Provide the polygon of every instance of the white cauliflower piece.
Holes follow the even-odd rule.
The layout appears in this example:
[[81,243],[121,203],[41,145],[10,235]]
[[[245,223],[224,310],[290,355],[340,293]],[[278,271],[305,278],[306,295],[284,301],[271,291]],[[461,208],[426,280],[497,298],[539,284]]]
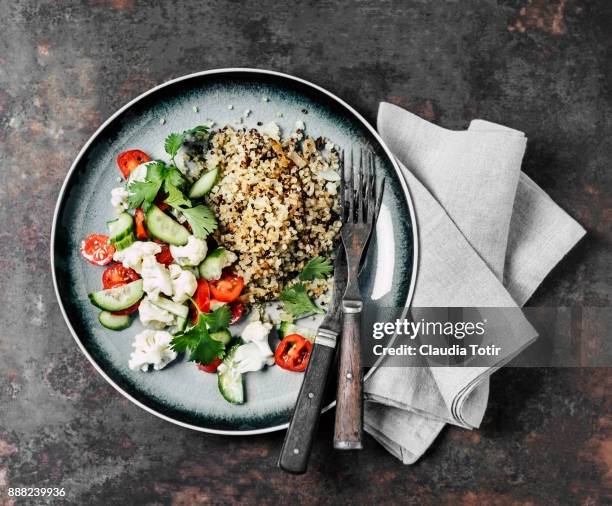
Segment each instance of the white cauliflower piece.
[[241,373],[257,371],[262,369],[267,365],[269,366],[274,364],[274,356],[272,351],[268,342],[268,336],[272,328],[272,324],[267,322],[265,323],[258,320],[250,322],[243,331],[241,336],[245,344],[238,347],[235,354],[236,368]]
[[126,248],[120,251],[116,251],[113,256],[114,260],[123,264],[124,267],[134,269],[136,272],[141,273],[143,260],[146,257],[153,256],[161,251],[160,245],[154,242],[149,241],[145,242],[141,241],[136,241]]
[[125,187],[121,186],[111,190],[111,205],[114,207],[117,214],[121,213],[129,208],[128,200],[129,196],[129,192]]
[[206,256],[207,252],[207,246],[206,241],[202,240],[192,235],[188,238],[187,244],[183,246],[170,245],[170,251],[176,263],[182,266],[195,266],[202,262]]
[[143,259],[141,273],[143,281],[143,289],[151,299],[156,299],[162,293],[168,296],[173,296],[173,289],[169,270],[162,264],[158,263],[154,256],[148,256]]
[[130,369],[146,372],[152,365],[154,370],[158,370],[162,369],[177,357],[177,353],[171,349],[170,344],[172,337],[167,331],[145,330],[135,336],[133,345],[134,351],[131,355],[128,365]]
[[138,309],[139,311],[139,319],[143,325],[152,327],[158,329],[162,329],[165,327],[173,325],[176,323],[176,316],[166,310],[159,307],[152,303],[149,297],[145,296],[141,302]]
[[172,300],[178,303],[183,303],[189,299],[195,292],[197,287],[197,280],[195,276],[191,271],[182,269],[179,265],[171,264],[169,268],[170,275],[173,293]]

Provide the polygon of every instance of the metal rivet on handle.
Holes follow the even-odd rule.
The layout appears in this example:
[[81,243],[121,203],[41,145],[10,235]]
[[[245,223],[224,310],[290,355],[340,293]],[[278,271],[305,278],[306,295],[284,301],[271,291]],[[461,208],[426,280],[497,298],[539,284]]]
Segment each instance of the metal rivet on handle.
[[353,376],[351,373],[347,373],[346,376],[346,378],[350,380],[351,378],[352,380]]
[[297,448],[296,447],[293,451],[293,453],[297,455],[298,453],[299,455],[299,449]]
[[311,400],[314,396],[314,395],[311,391],[309,394],[308,392],[308,396]]

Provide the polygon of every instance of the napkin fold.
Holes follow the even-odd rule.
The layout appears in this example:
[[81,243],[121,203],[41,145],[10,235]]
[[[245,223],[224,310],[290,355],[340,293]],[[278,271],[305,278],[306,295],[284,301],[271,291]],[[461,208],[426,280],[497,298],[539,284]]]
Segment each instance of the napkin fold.
[[[522,132],[482,120],[474,120],[466,131],[451,131],[432,124],[394,105],[381,102],[378,118],[378,131],[396,157],[412,197],[416,216],[419,246],[418,270],[412,307],[515,307],[517,312],[516,324],[504,338],[506,360],[518,354],[536,338],[536,332],[518,310],[528,299],[545,277],[585,233],[584,229],[557,205],[530,179],[520,170],[527,139]],[[467,428],[477,428],[483,418],[488,399],[490,374],[504,364],[500,362],[493,367],[444,368],[440,367],[379,367],[365,381],[365,429],[393,454],[407,464],[415,462],[431,444],[447,422]]]

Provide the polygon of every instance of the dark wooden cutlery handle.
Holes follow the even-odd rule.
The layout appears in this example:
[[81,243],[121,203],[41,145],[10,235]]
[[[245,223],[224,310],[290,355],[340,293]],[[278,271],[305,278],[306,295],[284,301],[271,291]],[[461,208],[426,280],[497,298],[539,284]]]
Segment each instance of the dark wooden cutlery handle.
[[278,464],[285,471],[296,474],[303,474],[306,470],[321,411],[329,369],[335,355],[335,348],[315,343],[298,397],[294,411],[284,442]]
[[340,349],[340,364],[339,368],[334,440],[334,448],[348,450],[350,449],[362,449],[363,413],[363,397],[360,336],[360,313],[343,313],[343,328]]

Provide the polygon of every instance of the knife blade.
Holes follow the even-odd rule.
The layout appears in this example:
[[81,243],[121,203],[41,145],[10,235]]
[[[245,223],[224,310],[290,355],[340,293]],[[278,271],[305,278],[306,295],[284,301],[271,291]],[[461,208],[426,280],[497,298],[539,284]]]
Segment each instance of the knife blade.
[[306,470],[321,411],[329,370],[334,358],[337,339],[342,325],[342,313],[341,304],[347,281],[347,268],[344,248],[341,243],[337,250],[334,266],[334,283],[331,303],[327,313],[317,331],[311,355],[298,396],[290,424],[285,437],[278,464],[281,469],[294,474],[303,474]]

